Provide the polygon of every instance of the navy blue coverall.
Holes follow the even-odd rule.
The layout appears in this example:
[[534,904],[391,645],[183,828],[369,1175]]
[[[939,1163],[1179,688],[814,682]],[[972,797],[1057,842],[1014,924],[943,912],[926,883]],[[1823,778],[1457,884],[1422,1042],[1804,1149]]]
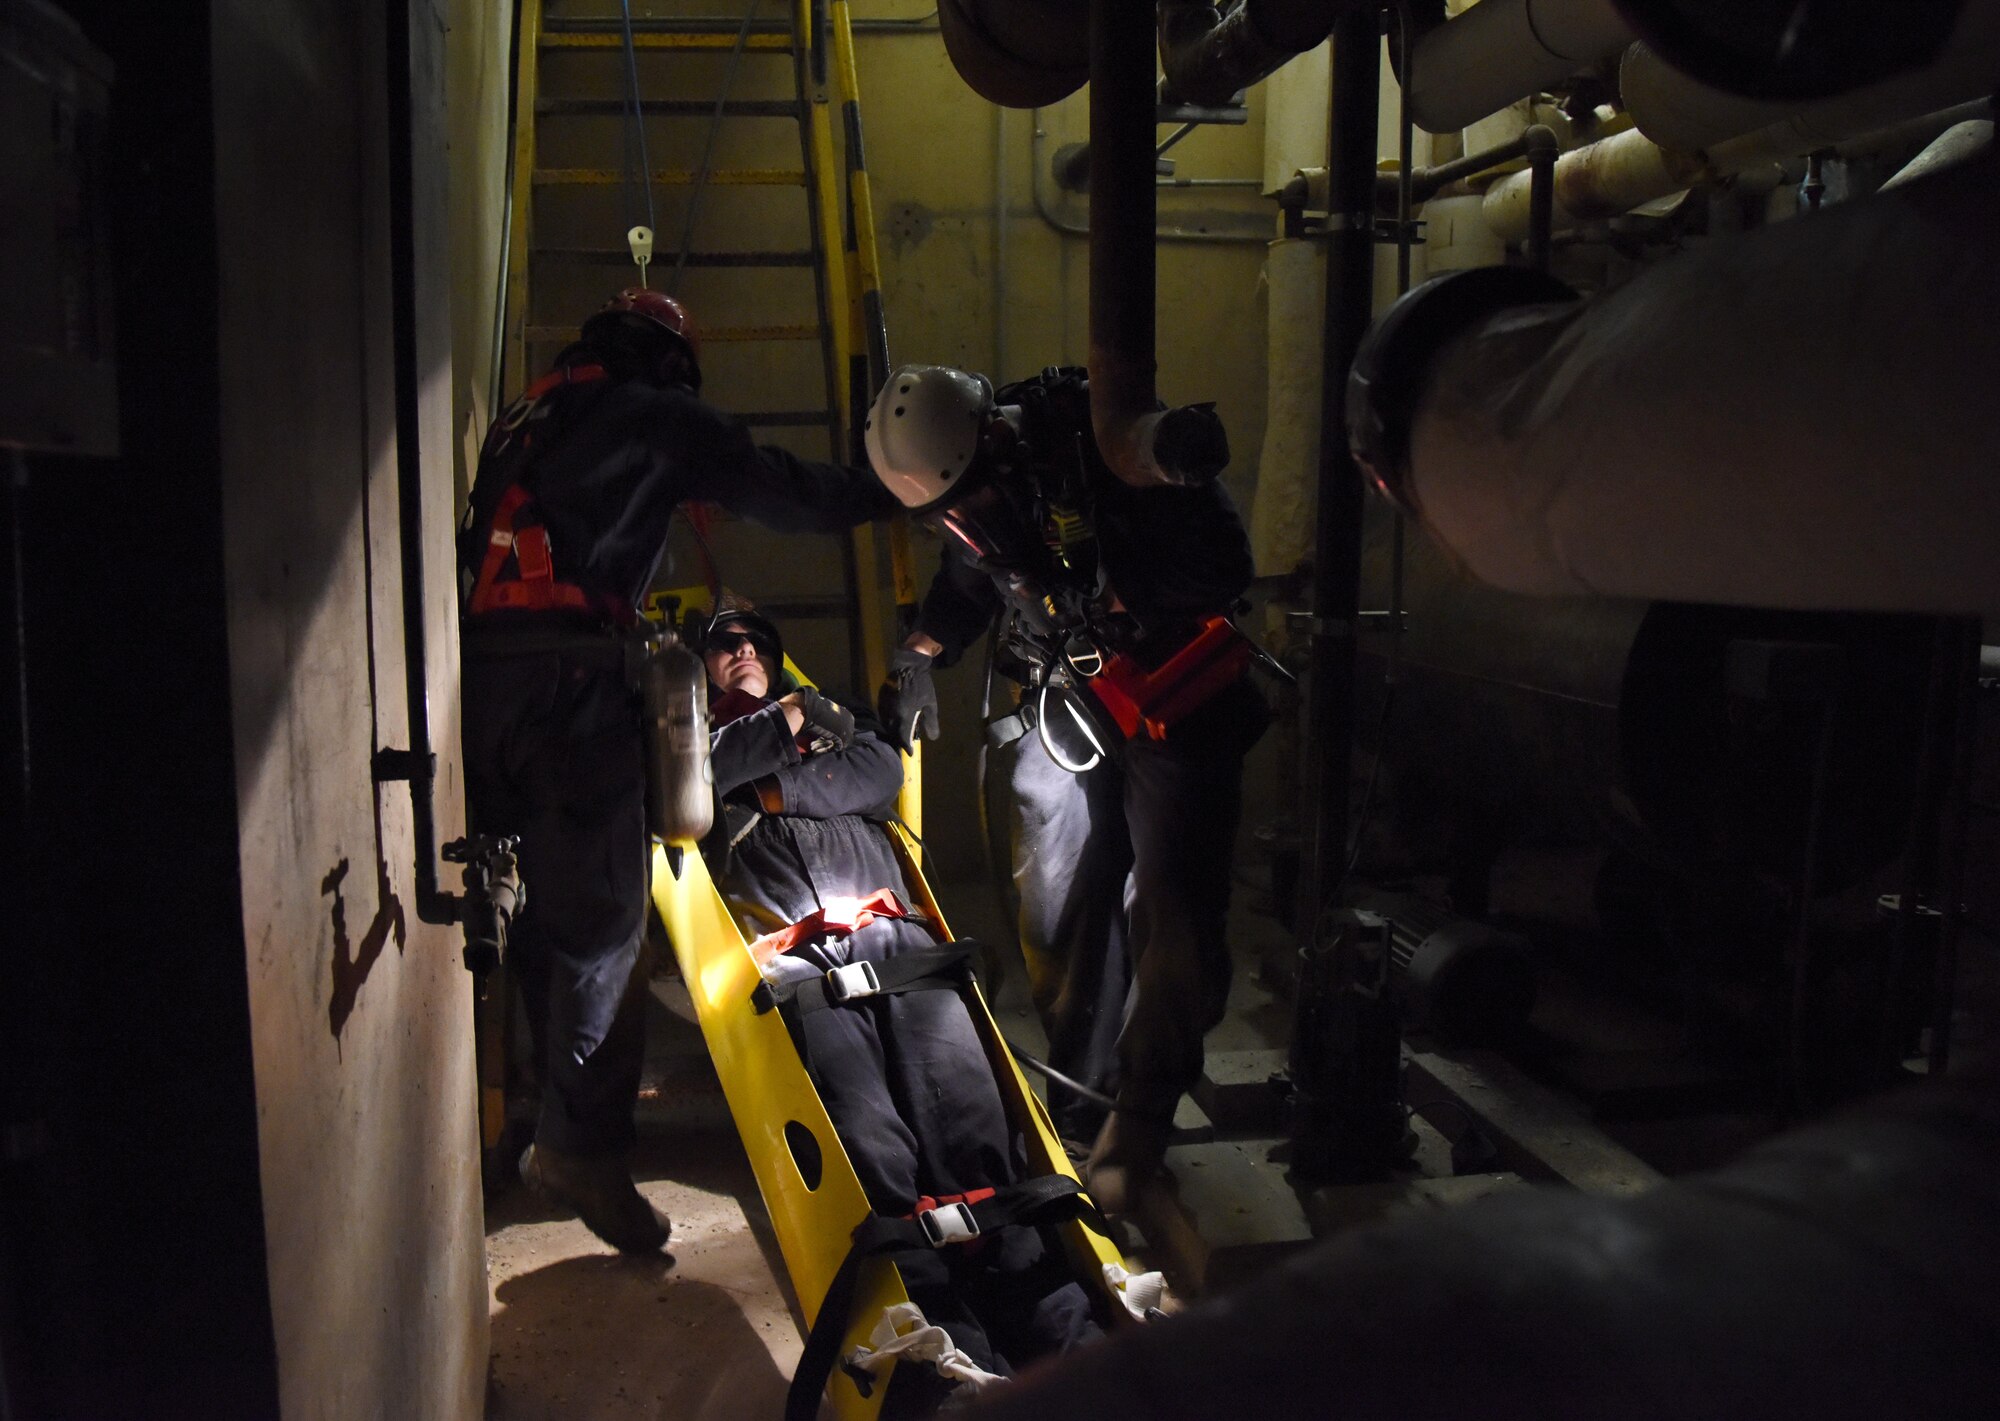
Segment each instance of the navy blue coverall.
[[[1031,995],[1049,1037],[1050,1062],[1056,1069],[1118,1099],[1137,1116],[1164,1123],[1200,1075],[1204,1036],[1224,1015],[1231,972],[1225,929],[1245,754],[1270,722],[1267,705],[1245,676],[1174,726],[1165,742],[1139,738],[1091,770],[1075,775],[1053,762],[1033,729],[1013,742],[1011,754],[1013,876]],[[1092,482],[1096,535],[1108,582],[1154,644],[1172,645],[1213,614],[1227,613],[1249,585],[1254,569],[1247,535],[1228,492],[1217,482],[1200,488],[1132,488],[1098,466]],[[943,645],[937,664],[948,665],[983,634],[1004,601],[993,580],[947,539],[940,569],[921,607],[916,628]],[[1089,1142],[1103,1119],[1102,1111],[1051,1082],[1050,1106],[1064,1138]]]
[[[1026,1162],[966,1005],[949,989],[875,997],[798,1016],[794,1026],[811,1076],[874,1211],[891,1216],[908,1216],[921,1196],[955,1195],[1019,1181]],[[885,828],[865,815],[890,811],[903,779],[900,758],[864,712],[851,745],[802,757],[775,703],[712,731],[712,769],[733,849],[709,851],[719,886],[749,935],[759,936],[805,918],[834,899],[860,898],[887,887],[909,902],[901,867]],[[978,1365],[999,1374],[1097,1335],[1085,1294],[1068,1269],[1061,1250],[1038,1230],[1017,1224],[983,1240],[976,1250],[948,1248],[896,1260],[912,1298]],[[783,956],[778,969],[809,977],[855,961],[880,961],[938,945],[915,920],[878,919],[850,935],[801,944]],[[922,1385],[919,1369],[899,1367],[884,1416],[923,1411],[928,1400],[900,1394]]]
[[[510,942],[543,1065],[543,1095],[536,1140],[579,1157],[609,1154],[629,1145],[644,1048],[641,986],[635,979],[647,903],[649,865],[640,715],[618,638],[607,634],[614,619],[571,611],[499,610],[464,619],[463,727],[468,803],[479,831],[516,835],[528,901]],[[744,427],[680,387],[602,379],[556,388],[533,426],[539,440],[519,468],[537,519],[548,531],[557,581],[580,587],[612,610],[637,608],[664,553],[673,509],[685,499],[712,501],[775,530],[835,532],[893,510],[869,471],[808,461],[752,441]],[[485,556],[496,489],[476,487],[459,557],[467,594]],[[576,632],[575,646],[547,650],[552,633]]]

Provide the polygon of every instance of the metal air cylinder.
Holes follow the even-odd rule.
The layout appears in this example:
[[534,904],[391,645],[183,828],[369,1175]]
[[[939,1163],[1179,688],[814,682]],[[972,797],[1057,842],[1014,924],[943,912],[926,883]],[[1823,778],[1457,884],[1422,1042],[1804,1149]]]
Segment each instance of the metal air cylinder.
[[669,632],[649,640],[641,679],[648,779],[648,823],[651,834],[664,843],[702,838],[712,826],[714,808],[713,779],[710,765],[706,675],[700,659]]

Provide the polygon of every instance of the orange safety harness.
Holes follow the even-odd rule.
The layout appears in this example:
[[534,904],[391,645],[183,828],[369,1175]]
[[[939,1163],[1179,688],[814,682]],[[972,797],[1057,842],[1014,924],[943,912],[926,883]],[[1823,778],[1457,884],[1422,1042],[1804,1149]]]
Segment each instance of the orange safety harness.
[[[473,616],[495,611],[574,611],[604,616],[621,624],[633,622],[636,613],[620,599],[556,579],[553,552],[547,528],[538,521],[524,521],[523,514],[533,515],[533,499],[517,469],[493,510],[485,552],[466,609]],[[534,445],[535,430],[523,427],[547,414],[543,399],[558,388],[603,380],[608,372],[599,364],[557,368],[531,384],[495,423],[482,453],[482,464],[491,468],[511,451],[517,461],[524,460]]]

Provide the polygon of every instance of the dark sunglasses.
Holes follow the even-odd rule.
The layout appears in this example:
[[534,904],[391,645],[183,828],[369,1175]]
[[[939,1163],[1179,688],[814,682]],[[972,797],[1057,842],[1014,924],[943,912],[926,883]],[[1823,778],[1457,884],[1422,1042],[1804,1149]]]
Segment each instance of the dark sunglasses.
[[759,656],[774,656],[778,653],[775,643],[763,633],[735,628],[726,628],[711,634],[708,643],[708,650],[712,653],[734,654],[740,646],[747,642]]

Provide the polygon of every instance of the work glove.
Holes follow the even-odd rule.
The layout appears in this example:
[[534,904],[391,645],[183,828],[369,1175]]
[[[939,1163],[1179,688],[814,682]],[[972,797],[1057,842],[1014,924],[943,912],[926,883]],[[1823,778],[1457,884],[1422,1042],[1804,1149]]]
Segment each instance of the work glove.
[[887,677],[878,695],[878,712],[893,743],[906,752],[914,751],[917,728],[921,725],[925,738],[936,739],[939,734],[938,702],[932,672],[933,656],[905,646],[895,651],[890,660]]
[[795,702],[803,717],[800,739],[808,745],[810,754],[846,748],[854,740],[856,723],[852,713],[812,688],[802,686],[795,694]]

